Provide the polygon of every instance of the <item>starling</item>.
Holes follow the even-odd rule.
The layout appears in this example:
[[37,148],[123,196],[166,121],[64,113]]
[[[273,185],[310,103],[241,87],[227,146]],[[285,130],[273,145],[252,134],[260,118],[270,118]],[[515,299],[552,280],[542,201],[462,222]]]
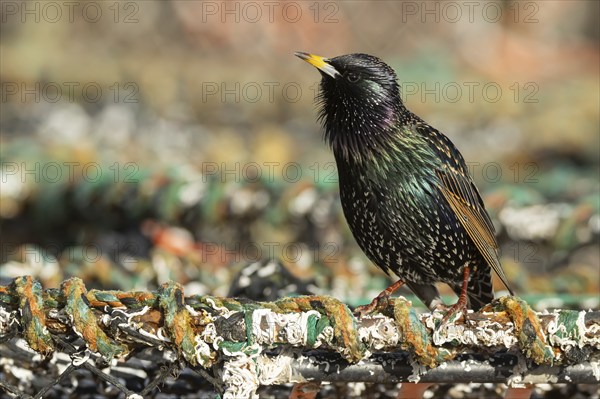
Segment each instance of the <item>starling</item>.
[[385,290],[368,305],[357,309],[360,314],[371,313],[379,302],[405,283],[429,309],[445,308],[435,284],[441,282],[448,284],[459,296],[458,302],[450,308],[444,320],[457,311],[469,307],[476,311],[493,299],[492,268],[512,295],[500,263],[495,230],[462,156],[450,139],[407,109],[401,100],[400,89],[394,70],[377,57],[365,54],[350,54],[330,59],[298,51],[295,55],[317,68],[322,76],[319,95],[320,111],[319,120],[323,123],[325,139],[332,149],[338,169],[340,197],[345,217],[356,240],[369,259],[389,275],[393,273],[400,279]]

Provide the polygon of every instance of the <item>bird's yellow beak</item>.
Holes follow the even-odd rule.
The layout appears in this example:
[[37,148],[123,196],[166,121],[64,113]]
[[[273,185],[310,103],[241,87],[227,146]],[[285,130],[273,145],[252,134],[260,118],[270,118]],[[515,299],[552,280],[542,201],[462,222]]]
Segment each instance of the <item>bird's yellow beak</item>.
[[332,65],[328,63],[328,59],[324,57],[316,55],[303,52],[295,52],[295,55],[305,61],[312,65],[324,73],[334,78],[340,74]]

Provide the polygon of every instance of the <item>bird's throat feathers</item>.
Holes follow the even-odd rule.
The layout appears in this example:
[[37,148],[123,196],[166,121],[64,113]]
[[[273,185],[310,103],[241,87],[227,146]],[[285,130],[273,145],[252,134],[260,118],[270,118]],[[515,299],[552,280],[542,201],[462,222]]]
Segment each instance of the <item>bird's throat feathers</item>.
[[323,93],[321,101],[320,119],[323,125],[325,139],[331,147],[337,158],[343,158],[350,162],[364,163],[363,162],[380,158],[395,149],[397,142],[401,140],[399,129],[402,123],[401,118],[407,112],[401,102],[391,101],[391,99],[379,99],[375,97],[366,102],[360,103],[349,97],[338,97],[337,100],[328,98]]

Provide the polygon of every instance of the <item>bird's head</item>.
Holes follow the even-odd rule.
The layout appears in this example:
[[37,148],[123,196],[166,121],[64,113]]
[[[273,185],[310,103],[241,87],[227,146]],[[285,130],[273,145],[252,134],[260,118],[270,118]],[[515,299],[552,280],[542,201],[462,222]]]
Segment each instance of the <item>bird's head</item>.
[[335,151],[357,156],[364,152],[370,152],[380,147],[385,138],[396,126],[403,107],[396,75],[393,69],[378,58],[370,55],[357,53],[328,58],[301,52],[294,54],[317,68],[322,76],[319,98],[321,107],[320,114],[325,130],[325,136]]

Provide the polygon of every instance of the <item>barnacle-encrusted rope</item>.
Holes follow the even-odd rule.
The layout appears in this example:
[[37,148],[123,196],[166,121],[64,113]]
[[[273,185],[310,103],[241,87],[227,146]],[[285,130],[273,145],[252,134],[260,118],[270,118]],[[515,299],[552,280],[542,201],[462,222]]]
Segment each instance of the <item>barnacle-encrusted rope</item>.
[[[306,352],[317,348],[341,355],[339,362],[371,364],[376,352],[408,352],[413,372],[407,380],[415,381],[430,368],[447,366],[460,353],[491,353],[506,349],[519,355],[521,360],[536,365],[551,366],[590,363],[595,379],[600,380],[598,361],[600,357],[600,312],[559,310],[549,313],[535,313],[521,298],[502,297],[478,313],[469,313],[467,322],[455,321],[439,327],[442,313],[420,314],[403,298],[392,299],[376,314],[358,319],[354,317],[346,305],[329,296],[308,296],[282,299],[271,303],[209,296],[185,296],[181,286],[173,282],[166,283],[155,292],[87,291],[81,279],[74,278],[64,281],[59,289],[42,289],[40,283],[27,276],[16,278],[9,286],[0,286],[0,345],[19,337],[33,350],[44,356],[65,350],[65,338],[80,338],[85,348],[83,358],[79,350],[77,364],[89,364],[91,355],[110,364],[111,360],[135,355],[136,351],[144,348],[167,349],[176,355],[172,362],[203,370],[204,375],[223,393],[223,397],[253,397],[258,386],[305,380],[301,372],[314,373],[309,367],[295,366],[293,361],[306,358]],[[275,347],[284,349],[276,353],[269,352]]]

